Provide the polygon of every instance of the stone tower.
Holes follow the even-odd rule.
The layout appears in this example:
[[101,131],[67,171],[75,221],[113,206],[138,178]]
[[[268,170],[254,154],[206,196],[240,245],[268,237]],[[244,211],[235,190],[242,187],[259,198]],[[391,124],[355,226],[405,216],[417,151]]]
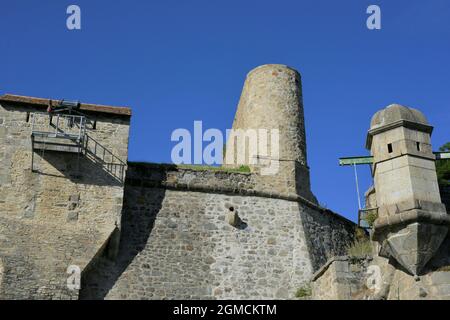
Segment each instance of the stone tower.
[[[77,299],[80,291],[75,287],[69,289],[67,269],[78,270],[82,273],[89,269],[93,260],[103,253],[113,259],[116,254],[120,241],[125,174],[127,167],[129,126],[132,112],[130,108],[80,103],[76,110],[76,115],[63,112],[48,113],[49,108],[60,103],[56,100],[6,94],[0,97],[0,299]],[[82,141],[81,149],[77,144]]]
[[307,165],[305,129],[300,74],[295,70],[284,65],[270,64],[260,66],[249,72],[246,79],[233,124],[233,131],[244,135],[240,143],[234,134],[228,137],[225,159],[225,165],[249,165],[254,173],[259,173],[260,182],[273,192],[287,195],[300,196],[315,203],[317,202],[310,189],[310,182],[309,169]]
[[440,246],[448,231],[449,218],[440,197],[435,166],[435,157],[432,151],[430,139],[433,127],[429,125],[424,115],[417,110],[394,104],[378,112],[373,116],[368,134],[366,147],[370,150],[374,158],[372,174],[374,178],[378,216],[374,224],[373,239],[380,243],[380,255],[393,258],[409,272],[414,275],[418,275]]

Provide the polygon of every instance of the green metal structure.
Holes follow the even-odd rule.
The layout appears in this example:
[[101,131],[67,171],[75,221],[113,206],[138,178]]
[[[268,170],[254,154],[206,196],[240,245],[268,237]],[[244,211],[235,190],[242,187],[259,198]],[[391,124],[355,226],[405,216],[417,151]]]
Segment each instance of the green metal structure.
[[[373,162],[373,157],[371,156],[359,156],[357,157],[345,157],[339,158],[339,164],[340,166],[353,165],[357,165],[372,164]],[[450,158],[450,152],[432,152],[436,155],[436,160],[449,160]]]
[[[359,188],[358,177],[356,166],[359,165],[371,165],[373,162],[373,156],[359,156],[355,157],[345,157],[339,158],[339,166],[353,166],[354,170],[357,197],[358,199],[358,225],[364,228],[370,227],[364,222],[365,215],[372,210],[375,210],[375,208],[367,208],[363,209],[361,205],[361,200]],[[434,152],[437,161],[445,160],[450,161],[450,152]],[[372,167],[369,168],[372,170]]]

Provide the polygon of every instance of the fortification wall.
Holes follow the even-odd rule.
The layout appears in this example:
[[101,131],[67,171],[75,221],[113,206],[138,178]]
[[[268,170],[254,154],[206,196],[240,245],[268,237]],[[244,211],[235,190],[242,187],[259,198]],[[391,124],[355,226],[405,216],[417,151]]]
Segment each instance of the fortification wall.
[[415,300],[450,300],[450,279],[448,250],[450,239],[446,238],[436,257],[434,257],[423,274],[417,278],[407,273],[395,263],[379,256],[360,258],[344,256],[331,259],[314,275],[312,285],[313,299],[318,300]]
[[[450,235],[447,235],[436,253],[426,265],[423,271],[418,278],[408,273],[393,260],[389,260],[378,255],[379,249],[375,242],[371,242],[374,247],[374,256],[363,259],[356,257],[333,257],[313,275],[312,287],[313,299],[320,300],[378,299],[401,300],[450,300]],[[372,186],[366,193],[366,203],[374,203],[375,197],[375,190]],[[440,186],[442,202],[448,203],[448,191],[445,186]],[[380,281],[376,283],[378,274]],[[371,289],[366,286],[370,283]],[[447,205],[447,213],[450,212]],[[369,265],[372,269],[368,270]],[[374,285],[378,284],[379,288]]]
[[97,121],[95,130],[91,124],[87,131],[87,153],[79,158],[74,154],[47,151],[34,153],[35,172],[31,172],[31,133],[30,112],[43,110],[32,106],[0,103],[0,259],[3,264],[3,279],[0,289],[0,299],[55,299],[78,298],[78,291],[70,291],[67,287],[67,269],[69,265],[77,265],[82,270],[104,248],[114,231],[120,228],[123,194],[123,176],[118,175],[120,167],[126,169],[128,139],[129,117],[118,117],[95,114],[90,115],[90,119]]
[[314,300],[348,300],[361,299],[366,297],[368,290],[365,284],[367,273],[367,267],[370,261],[369,259],[361,258],[351,258],[347,256],[337,256],[328,260],[326,264],[321,267],[313,276],[312,289],[312,295]]
[[[172,166],[137,164],[130,163],[127,175],[124,208],[122,219],[122,236],[118,258],[115,262],[101,256],[82,280],[81,298],[134,299],[256,299],[293,298],[296,290],[309,281],[313,272],[330,256],[342,253],[353,238],[355,225],[341,217],[306,201],[280,194],[256,191],[253,184],[255,177],[251,174],[214,171],[182,169]],[[241,221],[233,226],[228,221],[236,211]]]

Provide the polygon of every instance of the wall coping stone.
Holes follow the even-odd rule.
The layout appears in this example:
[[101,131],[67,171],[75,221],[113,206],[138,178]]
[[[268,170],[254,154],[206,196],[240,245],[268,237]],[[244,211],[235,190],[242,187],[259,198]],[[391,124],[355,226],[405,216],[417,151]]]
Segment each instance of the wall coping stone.
[[[314,203],[296,194],[284,194],[273,191],[257,190],[251,189],[243,186],[244,182],[248,182],[256,174],[243,172],[231,172],[227,167],[223,170],[211,170],[210,168],[201,166],[197,169],[185,168],[172,164],[145,163],[141,162],[128,162],[127,178],[125,184],[149,188],[162,188],[172,190],[184,190],[196,192],[213,193],[233,195],[250,196],[278,199],[301,203],[309,207],[322,213],[330,215],[352,225],[356,225],[356,223],[332,211]],[[180,182],[178,178],[184,176],[186,173],[194,175],[204,175],[208,176],[208,181],[216,180],[218,184],[213,186],[202,184]],[[176,178],[169,181],[163,176],[168,173],[179,174]],[[138,168],[140,174],[136,178],[131,172],[134,168]],[[242,182],[235,182],[231,177],[237,180],[242,180]],[[225,181],[226,184],[220,182]]]
[[314,273],[311,279],[312,282],[316,281],[319,278],[323,275],[334,262],[343,262],[347,261],[351,262],[357,260],[363,261],[364,260],[368,260],[370,261],[374,259],[370,256],[360,257],[355,257],[347,255],[343,256],[334,256],[327,260],[327,262]]

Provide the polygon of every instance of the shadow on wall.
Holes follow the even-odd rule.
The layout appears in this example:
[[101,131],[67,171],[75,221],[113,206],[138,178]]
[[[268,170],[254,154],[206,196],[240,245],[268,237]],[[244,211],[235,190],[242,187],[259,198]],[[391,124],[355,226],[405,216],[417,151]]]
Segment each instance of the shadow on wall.
[[[105,186],[123,186],[126,169],[126,163],[122,161],[111,152],[95,140],[87,136],[85,154],[81,154],[61,152],[46,150],[35,150],[35,172],[44,175],[56,177],[63,177],[77,183]],[[63,175],[60,176],[48,172],[42,169],[42,158]]]
[[121,236],[118,255],[114,261],[107,258],[107,250],[100,256],[93,261],[83,274],[81,282],[81,288],[79,296],[80,300],[95,300],[104,299],[123,273],[134,259],[145,247],[153,228],[156,217],[162,206],[162,202],[165,195],[165,189],[153,188],[147,188],[139,186],[134,186],[128,183],[125,187],[124,205],[122,215],[122,223]]
[[439,187],[441,198],[442,203],[444,203],[446,207],[447,213],[449,213],[450,215],[450,185],[446,185],[440,184]]
[[103,170],[119,182],[123,183],[125,179],[126,163],[121,160],[120,158],[115,155],[108,149],[97,141],[88,135],[85,135],[85,147],[86,155],[95,163],[102,167]]
[[450,272],[450,232],[449,232],[436,253],[425,266],[423,273],[425,274],[429,272],[443,271]]
[[356,225],[349,221],[342,220],[337,218],[330,212],[320,212],[315,210],[307,209],[300,213],[302,217],[301,219],[305,234],[306,239],[309,246],[310,257],[314,272],[316,271],[327,262],[327,260],[335,256],[339,256],[346,255],[349,247],[355,240]]
[[[450,230],[446,238],[441,245],[440,249],[436,255],[432,260],[431,264],[431,268],[438,269],[445,269],[450,272]],[[450,214],[450,185],[439,185],[442,202],[446,207],[447,213]]]

